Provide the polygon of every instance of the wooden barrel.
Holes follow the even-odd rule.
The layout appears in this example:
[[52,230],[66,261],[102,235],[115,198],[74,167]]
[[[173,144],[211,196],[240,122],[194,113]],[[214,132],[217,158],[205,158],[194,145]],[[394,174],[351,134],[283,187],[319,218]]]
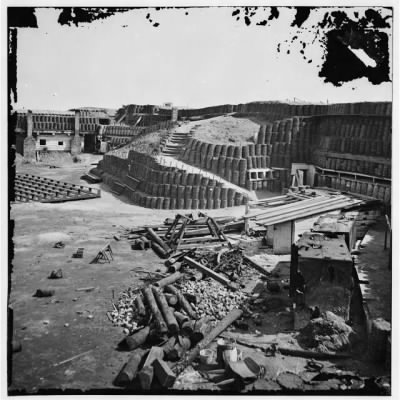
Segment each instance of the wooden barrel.
[[176,198],[177,196],[177,191],[178,185],[174,184],[171,184],[170,187],[170,197],[172,198]]
[[205,169],[210,170],[212,169],[212,161],[214,157],[209,153],[206,156]]
[[234,149],[235,146],[231,145],[228,145],[227,148],[227,152],[226,157],[232,158],[233,157]]
[[148,208],[152,208],[151,205],[151,198],[153,197],[148,196],[150,197],[146,197],[145,200],[145,207]]
[[235,206],[239,206],[241,205],[243,196],[242,193],[238,192],[236,192],[234,196],[234,204]]
[[237,159],[241,158],[242,153],[242,149],[241,146],[235,146],[234,149],[233,154],[233,158]]
[[265,144],[269,144],[271,143],[272,133],[272,124],[267,124],[265,130],[265,138],[264,142]]
[[219,201],[221,197],[221,188],[220,186],[216,186],[214,189],[213,193],[213,197],[214,201],[218,199]]
[[378,199],[384,201],[385,193],[385,186],[381,185],[379,185],[378,192]]
[[192,197],[193,199],[197,199],[199,198],[200,188],[199,186],[192,186]]
[[201,184],[201,180],[202,176],[200,174],[196,173],[195,175],[194,173],[194,178],[193,185],[196,185],[197,186]]
[[220,157],[221,156],[226,157],[227,155],[227,150],[228,146],[226,145],[221,145]]
[[247,159],[243,159],[243,158],[239,160],[239,166],[238,164],[239,171],[246,171],[247,169]]
[[185,206],[184,199],[185,198],[179,198],[179,196],[176,200],[176,209],[184,209],[184,204]]
[[231,180],[235,185],[239,185],[239,171],[236,169],[235,168],[232,172],[232,180]]
[[265,125],[261,125],[258,132],[257,138],[257,142],[258,144],[262,144],[265,143],[265,136],[266,132]]
[[228,196],[228,188],[226,187],[221,187],[220,192],[220,196],[221,200],[226,200],[227,202]]
[[261,163],[261,168],[267,168],[266,162],[266,158],[263,156],[260,157]]
[[213,153],[213,157],[219,157],[221,153],[221,151],[222,145],[218,144],[216,145],[215,145]]
[[185,186],[184,189],[184,197],[187,198],[192,198],[192,186]]
[[170,198],[166,197],[163,198],[163,203],[162,208],[167,210],[170,209]]
[[247,158],[249,155],[249,149],[248,145],[244,145],[243,147],[242,145],[242,152],[241,157],[243,158]]
[[250,157],[247,157],[247,167],[248,169],[252,169],[253,167],[252,157],[248,156]]
[[255,144],[248,144],[249,154],[249,156],[255,156]]
[[219,161],[218,157],[213,157],[211,161],[211,169],[210,167],[211,171],[215,174],[218,174],[218,165]]
[[180,199],[184,199],[185,190],[185,186],[179,185],[177,187],[177,197],[178,201]]
[[191,209],[192,209],[192,199],[190,198],[185,198],[184,203],[184,208],[188,210]]
[[205,209],[207,204],[207,200],[204,198],[200,198],[199,200],[199,204],[198,208],[201,209]]
[[385,189],[383,201],[387,204],[390,204],[391,202],[391,188],[390,186],[386,186]]
[[245,187],[246,183],[246,170],[239,170],[239,183],[238,183],[241,187]]
[[234,171],[239,169],[240,159],[234,158],[232,160],[232,170]]
[[232,207],[234,204],[234,200],[235,190],[232,188],[228,188],[227,199],[227,203],[228,207]]
[[192,202],[191,208],[195,210],[198,209],[199,209],[199,199],[195,198],[194,199],[193,197]]
[[209,209],[213,209],[214,207],[214,202],[212,196],[211,198],[207,198],[206,203],[206,208]]
[[204,176],[201,177],[201,181],[200,185],[206,187],[208,186],[209,182],[209,178]]
[[157,197],[154,197],[154,196],[150,198],[151,200],[151,204],[150,208],[155,209],[157,208]]

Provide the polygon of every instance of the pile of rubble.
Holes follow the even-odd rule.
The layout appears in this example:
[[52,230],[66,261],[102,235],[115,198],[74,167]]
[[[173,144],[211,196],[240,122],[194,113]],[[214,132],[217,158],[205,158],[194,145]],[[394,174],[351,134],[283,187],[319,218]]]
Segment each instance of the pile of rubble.
[[179,284],[182,293],[193,301],[191,304],[193,308],[198,314],[201,317],[209,316],[219,320],[223,318],[231,311],[235,308],[240,308],[248,300],[248,295],[240,290],[233,292],[225,287],[223,287],[217,282],[207,279],[208,280],[192,281],[184,281]]

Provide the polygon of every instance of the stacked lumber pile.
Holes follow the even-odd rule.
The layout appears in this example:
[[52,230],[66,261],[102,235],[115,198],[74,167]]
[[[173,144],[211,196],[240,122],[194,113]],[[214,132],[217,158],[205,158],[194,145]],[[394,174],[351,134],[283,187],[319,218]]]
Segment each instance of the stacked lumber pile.
[[[305,198],[300,201],[290,203],[290,202],[274,207],[269,207],[264,211],[248,213],[245,217],[246,220],[253,219],[257,224],[266,226],[273,225],[310,216],[326,213],[335,210],[343,210],[364,204],[365,204],[364,200],[345,195],[338,193],[326,193],[326,194],[313,198]],[[268,201],[273,202],[273,198]]]
[[139,250],[151,248],[162,258],[174,257],[177,253],[187,250],[193,250],[199,247],[212,247],[217,245],[230,246],[229,242],[225,235],[228,232],[234,232],[241,233],[244,228],[244,220],[237,221],[232,217],[228,217],[212,218],[203,213],[196,214],[193,213],[184,215],[178,213],[174,219],[166,219],[162,225],[149,225],[130,229],[126,228],[119,236],[126,239],[131,243],[132,249]]

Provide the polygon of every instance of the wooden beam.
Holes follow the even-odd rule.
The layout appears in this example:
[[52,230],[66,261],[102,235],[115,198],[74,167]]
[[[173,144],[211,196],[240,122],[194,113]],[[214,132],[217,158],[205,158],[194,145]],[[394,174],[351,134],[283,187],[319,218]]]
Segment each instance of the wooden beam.
[[207,275],[211,277],[215,280],[219,282],[232,290],[236,291],[238,288],[228,279],[210,269],[206,267],[194,260],[189,257],[185,256],[187,257],[184,257],[184,261],[190,266]]

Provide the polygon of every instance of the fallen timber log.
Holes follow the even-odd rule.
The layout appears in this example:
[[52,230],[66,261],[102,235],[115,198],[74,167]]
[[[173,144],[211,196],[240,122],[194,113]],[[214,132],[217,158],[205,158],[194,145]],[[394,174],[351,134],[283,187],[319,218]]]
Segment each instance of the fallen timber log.
[[162,288],[173,283],[174,283],[184,276],[179,272],[176,272],[154,283],[154,287],[155,286],[159,288]]
[[148,326],[143,328],[137,332],[131,335],[127,336],[119,343],[118,347],[122,348],[127,347],[128,351],[132,351],[136,349],[145,343],[148,337],[150,331],[150,327]]
[[156,359],[162,359],[164,355],[164,351],[161,347],[153,346],[150,350],[147,356],[144,364],[141,370],[138,375],[142,389],[146,390],[150,390],[154,375],[154,369],[152,365]]
[[217,337],[235,321],[241,317],[243,313],[243,311],[239,309],[234,309],[222,320],[198,343],[196,345],[189,353],[182,362],[179,363],[175,366],[177,371],[180,372],[187,366],[192,363],[199,354],[200,350],[206,347]]
[[144,356],[148,351],[147,349],[137,349],[134,353],[129,359],[127,363],[125,364],[116,378],[114,382],[115,386],[126,386],[130,384],[136,376],[138,371],[138,368]]
[[[152,241],[151,244],[151,246],[154,252],[161,258],[168,258],[168,257],[170,253],[165,251],[164,250],[159,244],[154,241]],[[141,249],[143,249],[142,247]]]
[[152,287],[153,294],[161,311],[168,328],[169,332],[173,334],[178,332],[179,330],[179,326],[177,321],[163,293],[155,287]]
[[290,348],[278,347],[277,350],[283,355],[294,356],[292,357],[310,358],[323,360],[334,359],[338,359],[349,358],[353,356],[348,353],[331,353],[333,352],[324,353],[310,350],[296,349]]
[[138,314],[138,315],[142,317],[146,315],[146,311],[142,298],[143,297],[139,294],[138,294],[135,300],[135,304],[137,308]]
[[153,315],[157,329],[160,333],[167,333],[168,329],[165,321],[157,305],[157,303],[154,297],[151,286],[150,287],[144,288],[142,291],[144,297]]
[[235,285],[228,279],[210,269],[206,267],[194,260],[189,257],[184,257],[184,261],[190,266],[196,269],[206,275],[213,278],[214,279],[220,283],[234,291],[235,291],[239,288]]
[[259,272],[263,274],[263,275],[270,276],[271,274],[261,266],[249,258],[248,256],[244,255],[243,256],[243,260],[250,266],[255,269]]
[[171,252],[172,250],[158,235],[152,228],[147,228],[147,232],[149,236],[150,236],[152,241],[156,242],[167,254]]
[[197,319],[197,315],[194,311],[190,305],[188,301],[180,291],[172,285],[166,285],[165,287],[165,291],[174,295],[178,298],[178,301],[180,305],[190,318],[195,319]]

